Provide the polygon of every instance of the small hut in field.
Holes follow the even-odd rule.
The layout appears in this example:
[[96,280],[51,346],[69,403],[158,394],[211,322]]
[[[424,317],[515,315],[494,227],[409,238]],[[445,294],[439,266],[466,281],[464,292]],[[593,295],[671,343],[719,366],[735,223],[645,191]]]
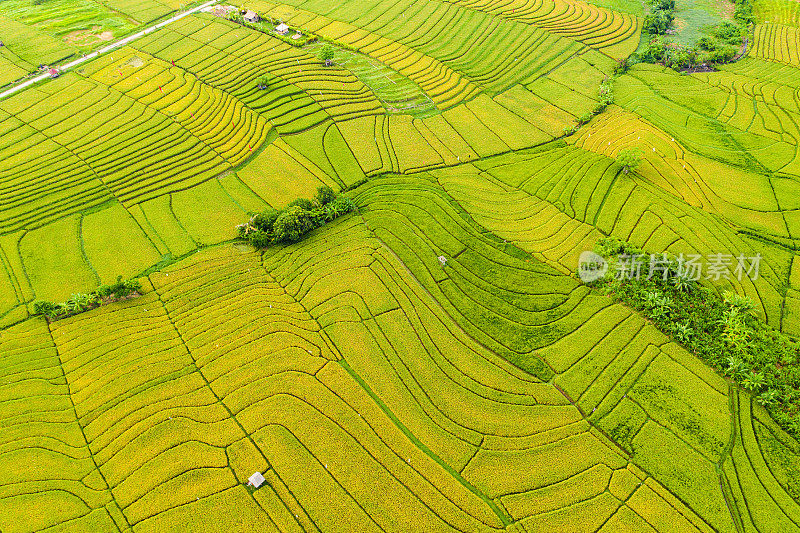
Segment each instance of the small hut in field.
[[255,472],[248,480],[248,485],[255,487],[253,488],[258,488],[265,482],[265,478],[263,476],[260,472]]

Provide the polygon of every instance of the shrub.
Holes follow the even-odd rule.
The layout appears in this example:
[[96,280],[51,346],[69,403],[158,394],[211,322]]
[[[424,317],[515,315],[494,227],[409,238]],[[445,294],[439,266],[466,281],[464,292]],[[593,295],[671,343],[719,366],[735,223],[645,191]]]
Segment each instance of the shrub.
[[673,68],[677,70],[683,68],[694,68],[698,63],[698,54],[696,49],[682,47],[671,50],[671,54],[669,56],[669,62],[665,61],[665,65]]
[[53,312],[57,307],[55,303],[48,301],[38,300],[33,302],[33,315],[42,315],[46,316]]
[[709,52],[706,58],[707,62],[718,63],[722,63],[730,61],[735,56],[737,51],[735,47],[731,46],[723,46],[721,47],[717,47],[713,50]]
[[298,198],[289,203],[286,207],[291,207],[298,206],[305,210],[311,210],[314,208],[314,204],[311,200],[304,198]]
[[655,0],[650,3],[655,10],[666,11],[671,11],[675,9],[676,5],[675,0]]
[[663,35],[671,26],[674,20],[674,15],[672,11],[664,10],[658,10],[653,13],[647,15],[644,19],[643,27],[644,31],[652,35]]
[[596,114],[602,111],[607,106],[612,104],[614,100],[613,89],[611,83],[607,78],[600,85],[598,94],[600,101],[599,112],[596,107]]
[[777,403],[780,397],[779,392],[773,388],[769,388],[769,389],[763,392],[756,397],[756,401],[760,404],[764,406],[769,406],[773,405]]
[[725,21],[715,28],[713,32],[714,37],[731,45],[737,45],[741,44],[744,32],[744,27]]
[[331,204],[333,208],[337,214],[336,216],[340,216],[351,212],[355,209],[355,205],[353,201],[348,197],[338,196]]
[[129,295],[132,291],[122,280],[122,276],[118,276],[117,280],[111,287],[111,295],[118,297],[124,297]]
[[659,37],[652,37],[642,52],[641,57],[642,61],[653,63],[660,61],[663,58],[666,47],[669,41]]
[[89,305],[89,296],[85,294],[73,294],[70,299],[65,302],[65,305],[68,313],[72,314],[76,314],[84,311],[88,309]]
[[754,24],[756,21],[753,12],[753,7],[752,0],[736,0],[734,14],[734,19],[744,25]]
[[292,201],[285,209],[278,211],[271,209],[253,216],[249,222],[237,226],[240,238],[246,240],[252,245],[258,248],[265,248],[272,244],[279,243],[296,243],[307,233],[342,215],[354,210],[355,206],[351,199],[343,196],[338,196],[329,186],[320,186],[315,195],[315,202],[302,198]]
[[640,164],[641,154],[641,149],[637,148],[627,148],[629,149],[624,149],[619,152],[616,159],[617,164],[621,166],[624,174],[628,174],[631,170],[636,170]]
[[336,194],[332,188],[326,185],[323,185],[318,188],[315,195],[315,199],[319,206],[323,206],[334,200],[336,198]]
[[97,299],[113,297],[120,298],[126,297],[133,293],[141,290],[141,283],[138,279],[122,280],[122,276],[118,276],[116,282],[110,285],[102,285],[92,294],[96,295]]
[[298,205],[287,207],[287,208],[276,220],[273,227],[275,236],[274,237],[275,242],[294,243],[299,241],[304,234],[314,229],[316,226],[312,213]]
[[709,51],[715,49],[717,45],[714,40],[710,37],[704,36],[697,41],[696,45],[699,49]]
[[630,255],[628,256],[644,254],[642,250],[617,237],[611,236],[599,239],[595,247],[595,251],[604,258],[614,258],[620,255]]
[[333,64],[334,54],[335,54],[334,49],[330,44],[325,44],[320,50],[318,54],[319,59],[324,62],[326,66],[330,66]]
[[694,334],[694,330],[689,323],[685,322],[675,322],[672,326],[672,333],[675,338],[682,344],[686,344],[693,338]]
[[262,231],[256,231],[250,234],[248,238],[249,242],[256,248],[265,248],[272,244],[273,239],[272,234]]
[[620,75],[626,73],[629,69],[635,62],[634,56],[629,56],[631,57],[624,58],[617,61],[617,63],[614,67],[613,72],[614,75]]
[[141,292],[141,283],[139,279],[135,278],[136,279],[132,279],[126,280],[123,284],[123,289],[127,292],[126,296],[134,292]]
[[269,209],[252,217],[250,223],[260,231],[268,233],[272,232],[274,222],[280,214],[280,211]]
[[114,294],[114,288],[110,285],[102,285],[95,290],[99,297],[104,298],[108,298]]
[[686,293],[690,292],[696,288],[696,283],[695,281],[680,273],[677,273],[673,279],[673,284],[676,290],[681,293]]
[[749,314],[754,308],[754,304],[751,298],[728,291],[723,294],[723,299],[726,304],[733,309],[736,309],[739,314]]
[[588,123],[593,117],[596,113],[588,112],[576,118],[578,122],[581,125]]
[[33,315],[44,316],[51,321],[83,312],[93,308],[100,304],[101,300],[101,290],[106,290],[110,286],[102,286],[97,290],[87,294],[81,293],[73,294],[67,301],[60,303],[38,300],[33,303]]

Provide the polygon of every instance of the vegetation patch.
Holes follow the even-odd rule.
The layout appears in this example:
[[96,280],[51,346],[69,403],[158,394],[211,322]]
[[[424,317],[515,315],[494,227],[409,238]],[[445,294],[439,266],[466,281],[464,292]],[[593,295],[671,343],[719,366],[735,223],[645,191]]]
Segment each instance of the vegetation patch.
[[[599,289],[649,318],[657,327],[691,352],[734,381],[754,396],[757,402],[767,407],[781,426],[796,437],[800,437],[800,342],[766,324],[753,315],[753,303],[749,298],[728,292],[721,297],[711,289],[702,285],[687,275],[682,259],[660,254],[649,254],[615,237],[600,239],[595,251],[608,260],[610,268],[605,277],[595,283]],[[642,262],[642,275],[628,277],[613,268],[620,257]],[[650,261],[658,262],[658,272],[651,276],[648,271]]]
[[44,316],[49,321],[54,321],[85,312],[109,303],[134,298],[140,295],[141,283],[138,279],[123,280],[120,275],[115,283],[108,285],[102,285],[95,290],[87,294],[82,293],[74,294],[67,301],[58,303],[41,300],[33,301],[32,310],[34,315]]
[[[754,22],[751,0],[738,0],[735,5],[735,12],[731,20],[721,20],[702,11],[702,7],[695,8],[702,12],[701,21],[709,21],[704,24],[695,20],[699,15],[689,14],[694,28],[689,32],[684,28],[676,29],[678,12],[675,0],[651,0],[651,11],[644,19],[643,30],[646,41],[634,57],[644,62],[657,63],[679,70],[690,70],[700,68],[711,68],[717,64],[729,62],[740,52],[748,32],[748,26]],[[713,6],[705,6],[706,9],[717,8]],[[685,27],[685,21],[681,20],[681,25]]]
[[254,214],[248,222],[237,226],[239,237],[245,240],[257,248],[265,248],[273,244],[298,242],[308,233],[355,209],[355,205],[349,197],[337,195],[329,186],[320,186],[313,200],[302,198],[296,199],[280,210],[270,209],[258,214]]

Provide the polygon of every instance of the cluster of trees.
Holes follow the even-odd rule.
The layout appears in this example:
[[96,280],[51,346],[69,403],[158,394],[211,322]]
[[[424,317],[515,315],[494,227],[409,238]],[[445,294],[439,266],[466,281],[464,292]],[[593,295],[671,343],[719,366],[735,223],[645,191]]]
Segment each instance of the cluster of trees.
[[651,12],[645,16],[643,24],[644,31],[652,35],[664,35],[672,26],[675,16],[675,0],[650,0]]
[[738,23],[724,22],[707,30],[707,35],[698,40],[695,46],[682,46],[662,36],[669,32],[674,19],[675,0],[653,0],[653,12],[645,17],[644,30],[652,36],[637,59],[650,63],[660,63],[677,70],[694,68],[698,66],[727,62],[734,58],[741,45],[747,30],[747,25],[754,21],[751,0],[740,0],[736,2],[736,11],[734,18]]
[[114,284],[100,286],[94,291],[87,294],[82,293],[74,294],[67,301],[58,303],[42,300],[38,300],[33,303],[33,314],[44,316],[51,321],[78,314],[97,307],[102,304],[137,295],[141,289],[141,284],[138,279],[122,280],[122,276],[118,276],[117,280]]
[[273,244],[298,242],[309,232],[328,223],[338,217],[351,212],[355,209],[355,205],[350,198],[338,195],[329,186],[323,186],[318,188],[313,200],[300,198],[288,204],[284,209],[278,210],[270,209],[252,216],[248,222],[237,226],[239,237],[247,241],[257,248],[265,248]]
[[[677,44],[668,39],[657,36],[651,38],[639,57],[641,61],[651,63],[661,63],[676,70],[696,68],[701,65],[710,65],[732,61],[738,51],[745,31],[744,27],[725,22],[713,30],[710,36],[706,36],[700,39],[695,46],[690,47]],[[717,37],[735,35],[735,37]]]
[[675,18],[675,0],[650,0],[651,12],[644,19],[643,28],[651,37],[638,59],[650,63],[660,63],[677,70],[694,68],[698,66],[727,62],[733,59],[742,43],[747,25],[753,23],[752,0],[736,0],[736,10],[733,16],[737,23],[724,22],[710,29],[707,35],[703,37],[693,46],[682,46],[662,36],[670,32]]
[[[800,437],[800,342],[767,325],[753,314],[754,303],[748,298],[727,291],[723,297],[689,277],[677,257],[657,255],[658,261],[662,262],[656,275],[648,276],[650,255],[622,240],[611,237],[599,240],[595,251],[609,261],[609,270],[605,278],[594,282],[601,290],[646,316],[662,331],[723,374],[729,377],[754,396],[756,401],[767,407],[780,425],[796,437]],[[621,255],[629,257],[640,254],[642,264],[642,275],[637,277],[620,276],[614,267]]]
[[734,20],[738,21],[741,25],[747,26],[751,24],[755,24],[756,20],[753,11],[753,0],[735,0]]
[[698,57],[697,62],[709,64],[712,63],[723,63],[732,60],[736,55],[741,46],[743,37],[746,31],[744,27],[734,24],[728,22],[724,22],[712,30],[710,35],[705,36],[698,40],[695,49]]

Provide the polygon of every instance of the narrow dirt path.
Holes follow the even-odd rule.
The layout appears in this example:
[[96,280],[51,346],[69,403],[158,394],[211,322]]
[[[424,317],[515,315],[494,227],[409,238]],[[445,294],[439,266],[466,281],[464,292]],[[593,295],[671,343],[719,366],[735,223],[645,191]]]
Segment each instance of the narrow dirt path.
[[[76,60],[62,65],[58,70],[63,73],[69,69],[96,58],[111,51],[126,45],[152,32],[198,11],[215,4],[218,0],[210,0],[210,1],[184,12],[176,14],[168,19],[147,28],[137,33],[124,38]],[[50,74],[41,74],[5,91],[0,94],[0,99],[10,96],[36,83],[50,78]]]

